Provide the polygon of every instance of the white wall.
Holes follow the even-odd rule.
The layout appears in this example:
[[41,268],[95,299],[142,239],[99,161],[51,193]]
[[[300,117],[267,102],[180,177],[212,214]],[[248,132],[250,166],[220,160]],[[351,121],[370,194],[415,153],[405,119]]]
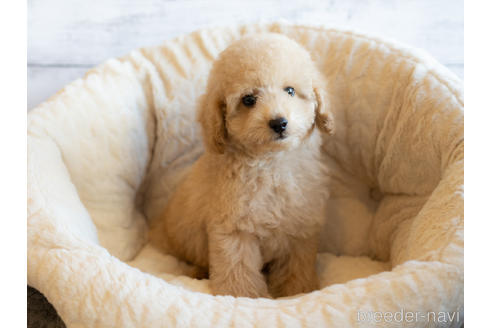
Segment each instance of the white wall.
[[426,50],[463,79],[463,1],[451,0],[405,0],[400,1],[366,0],[344,0],[318,1],[300,0],[266,1],[253,0],[249,1],[137,0],[28,0],[28,109],[35,107],[69,82],[81,76],[90,68],[113,56],[120,56],[137,47],[159,44],[163,41],[200,28],[283,19],[293,22],[319,25],[348,27],[395,39]]

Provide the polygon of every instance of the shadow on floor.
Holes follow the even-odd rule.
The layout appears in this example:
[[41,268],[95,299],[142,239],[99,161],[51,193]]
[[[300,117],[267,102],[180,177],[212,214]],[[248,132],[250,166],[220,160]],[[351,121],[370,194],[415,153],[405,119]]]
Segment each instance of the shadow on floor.
[[58,315],[55,309],[41,293],[37,290],[27,285],[27,328],[64,328],[66,327],[62,320]]

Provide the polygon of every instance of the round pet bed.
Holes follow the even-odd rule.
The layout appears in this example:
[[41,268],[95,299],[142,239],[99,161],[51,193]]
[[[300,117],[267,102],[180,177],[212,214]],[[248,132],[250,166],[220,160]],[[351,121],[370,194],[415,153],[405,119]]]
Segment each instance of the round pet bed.
[[[424,52],[388,41],[347,31],[280,24],[267,24],[199,31],[155,47],[137,50],[120,59],[111,59],[68,86],[28,114],[28,283],[42,292],[54,306],[68,327],[253,327],[442,326],[460,326],[463,321],[463,86],[460,80]],[[265,31],[284,33],[306,47],[328,80],[337,129],[336,136],[325,138],[324,158],[331,167],[331,198],[318,261],[322,290],[278,300],[238,298],[211,295],[206,280],[195,280],[186,276],[187,266],[171,256],[160,253],[146,245],[147,225],[161,210],[178,182],[203,150],[195,117],[195,101],[203,91],[210,65],[220,51],[242,35]]]

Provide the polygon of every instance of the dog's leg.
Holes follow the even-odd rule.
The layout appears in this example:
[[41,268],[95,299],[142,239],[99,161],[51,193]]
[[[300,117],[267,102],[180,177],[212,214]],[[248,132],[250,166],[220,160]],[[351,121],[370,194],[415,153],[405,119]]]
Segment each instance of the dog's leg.
[[224,234],[215,232],[211,232],[209,236],[209,244],[210,282],[213,293],[217,295],[230,295],[238,297],[249,297],[253,298],[262,297],[269,297],[268,291],[265,278],[261,272],[263,264],[259,246],[257,239],[253,235],[242,232],[230,234]]
[[310,292],[319,288],[319,281],[316,271],[317,239],[315,237],[305,240],[295,240],[292,245],[291,252],[284,257],[274,260],[269,267],[268,278],[268,285],[270,293],[275,297],[287,296]]

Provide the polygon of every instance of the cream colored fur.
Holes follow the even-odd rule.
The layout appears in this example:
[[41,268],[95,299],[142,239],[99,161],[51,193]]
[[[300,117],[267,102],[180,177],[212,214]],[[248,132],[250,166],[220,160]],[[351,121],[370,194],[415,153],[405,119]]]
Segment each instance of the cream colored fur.
[[[319,288],[315,265],[320,227],[324,220],[323,205],[327,200],[321,194],[327,190],[324,168],[319,158],[321,141],[319,130],[332,134],[333,123],[324,92],[325,86],[309,54],[301,46],[284,36],[273,34],[248,36],[237,41],[220,54],[211,71],[206,92],[202,97],[198,114],[207,150],[193,166],[170,200],[161,219],[151,233],[152,242],[175,255],[200,267],[204,273],[208,268],[212,290],[216,294],[253,297],[286,296],[309,292]],[[269,125],[269,121],[279,117],[287,118],[288,123],[282,139]],[[254,106],[248,107],[240,101],[246,95],[254,95],[257,99]],[[289,86],[294,88],[295,94],[290,96],[284,89]]]

